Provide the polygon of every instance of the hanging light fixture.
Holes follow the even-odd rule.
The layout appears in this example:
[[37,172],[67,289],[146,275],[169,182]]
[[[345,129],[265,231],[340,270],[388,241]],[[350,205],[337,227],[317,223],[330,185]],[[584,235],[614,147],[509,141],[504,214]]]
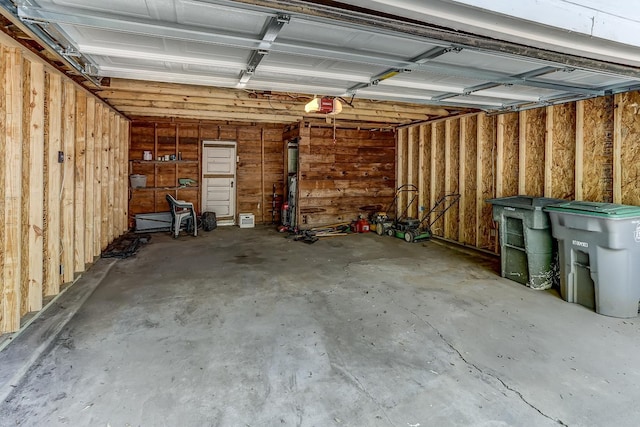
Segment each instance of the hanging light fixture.
[[334,115],[340,113],[342,110],[342,105],[340,101],[336,98],[322,97],[313,97],[315,98],[305,105],[305,112],[310,113],[330,114]]

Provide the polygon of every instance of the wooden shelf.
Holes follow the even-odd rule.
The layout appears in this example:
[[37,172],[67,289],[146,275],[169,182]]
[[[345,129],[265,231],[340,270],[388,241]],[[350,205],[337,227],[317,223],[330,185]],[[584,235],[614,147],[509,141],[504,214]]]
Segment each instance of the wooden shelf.
[[160,190],[172,190],[193,189],[197,189],[200,187],[198,186],[179,186],[175,187],[140,187],[132,188],[132,190],[153,190],[155,191]]
[[173,160],[165,161],[149,160],[151,161],[143,160],[131,160],[131,162],[138,164],[192,164],[199,163],[199,161],[197,160]]

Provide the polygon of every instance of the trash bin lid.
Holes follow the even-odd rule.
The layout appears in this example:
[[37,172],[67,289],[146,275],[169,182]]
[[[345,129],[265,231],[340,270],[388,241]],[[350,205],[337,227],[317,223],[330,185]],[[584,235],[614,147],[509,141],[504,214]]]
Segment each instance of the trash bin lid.
[[566,202],[566,200],[541,197],[537,197],[518,195],[520,196],[513,196],[486,200],[486,202],[495,205],[531,210],[541,210],[545,205],[556,204]]
[[635,217],[640,216],[640,206],[635,206],[618,204],[580,201],[574,201],[547,206],[544,209],[548,211],[561,212],[591,216],[604,217],[612,219]]

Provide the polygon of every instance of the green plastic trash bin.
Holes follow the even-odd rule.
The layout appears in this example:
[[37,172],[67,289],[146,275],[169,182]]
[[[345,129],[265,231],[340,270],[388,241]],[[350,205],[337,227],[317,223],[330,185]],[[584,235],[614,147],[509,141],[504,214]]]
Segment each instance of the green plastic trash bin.
[[594,309],[597,313],[613,317],[628,318],[637,316],[640,297],[640,207],[608,203],[575,201],[546,207],[552,222],[553,235],[559,242],[561,295],[566,301],[579,304]]
[[538,290],[549,289],[557,281],[553,261],[556,252],[550,228],[551,224],[547,213],[543,211],[543,206],[564,202],[566,200],[540,197],[516,196],[486,200],[493,205],[493,219],[498,223],[501,252],[501,276]]

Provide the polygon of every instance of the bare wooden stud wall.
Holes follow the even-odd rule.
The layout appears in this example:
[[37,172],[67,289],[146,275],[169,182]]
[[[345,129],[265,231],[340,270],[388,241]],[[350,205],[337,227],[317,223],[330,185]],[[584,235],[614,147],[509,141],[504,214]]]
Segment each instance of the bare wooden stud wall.
[[74,194],[75,154],[75,97],[76,89],[74,83],[70,81],[66,81],[63,86],[63,144],[62,142],[64,156],[62,186],[62,277],[63,283],[69,283],[73,281],[74,277]]
[[[0,228],[0,334],[13,332],[19,329],[21,320],[26,314],[41,310],[45,302],[60,292],[61,286],[74,280],[74,273],[84,272],[86,263],[101,252],[94,250],[94,235],[87,232],[93,228],[87,219],[91,204],[95,174],[94,140],[87,137],[93,128],[96,105],[108,112],[108,107],[84,90],[13,40],[0,33],[0,142],[2,159],[0,163],[0,210],[2,217]],[[116,121],[127,123],[124,118],[117,116]],[[116,211],[106,213],[113,217]]]
[[[444,139],[440,137],[439,121],[415,126],[423,144],[415,155],[419,164],[420,184],[424,181],[427,187],[420,185],[420,199],[434,205],[442,182],[446,191],[457,187],[461,195],[457,214],[447,215],[445,237],[463,244],[498,252],[496,229],[492,217],[492,208],[485,199],[520,194],[538,197],[543,196],[573,200],[612,201],[640,206],[640,148],[637,142],[640,138],[640,91],[621,94],[497,116],[477,115],[448,120],[445,125]],[[398,170],[403,170],[409,163],[406,156],[398,157]],[[455,217],[459,223],[457,233],[450,228]],[[405,183],[400,175],[398,185]]]
[[4,197],[3,242],[3,275],[1,299],[1,307],[2,317],[0,327],[3,331],[19,329],[21,300],[21,240],[22,230],[21,226],[22,214],[22,147],[23,119],[22,115],[23,103],[22,83],[23,79],[23,60],[21,50],[14,48],[2,49],[4,67],[3,84],[5,88],[4,98],[4,113],[2,119],[5,123],[5,135],[3,155],[4,169]]
[[102,157],[101,161],[102,167],[101,190],[101,210],[102,214],[101,223],[101,243],[100,250],[106,249],[109,241],[109,231],[108,227],[109,221],[109,185],[111,170],[110,158],[109,154],[110,150],[110,137],[111,133],[109,117],[110,112],[107,108],[103,108],[102,113]]
[[95,177],[95,119],[96,103],[94,97],[87,97],[86,102],[86,136],[85,159],[85,186],[84,184],[85,193],[84,197],[85,201],[84,226],[85,224],[84,239],[84,266],[93,263],[94,257],[93,241],[94,237],[94,205],[95,201],[93,189]]
[[103,123],[102,119],[104,106],[100,103],[96,103],[95,120],[95,126],[94,131],[95,135],[94,162],[94,183],[93,188],[94,210],[94,243],[93,253],[96,257],[101,253],[102,247],[102,199],[103,161],[103,139],[102,135]]
[[87,180],[86,173],[86,152],[87,114],[87,95],[83,92],[76,92],[76,99],[75,144],[75,187],[74,202],[75,214],[74,237],[74,272],[81,272],[85,270],[85,216],[86,212],[85,189]]

